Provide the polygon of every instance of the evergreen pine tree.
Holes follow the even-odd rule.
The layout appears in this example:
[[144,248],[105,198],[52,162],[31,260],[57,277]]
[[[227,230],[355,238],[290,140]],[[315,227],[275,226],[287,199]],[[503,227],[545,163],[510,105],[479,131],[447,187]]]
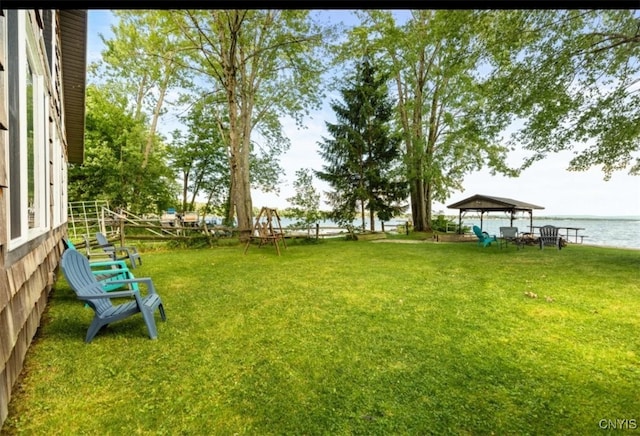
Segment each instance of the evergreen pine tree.
[[326,194],[332,209],[330,217],[340,224],[351,225],[359,211],[362,222],[361,227],[365,230],[365,218],[368,211],[371,232],[375,230],[375,217],[381,220],[388,220],[404,211],[407,206],[405,202],[408,195],[408,186],[400,170],[401,154],[399,137],[392,133],[391,126],[394,105],[388,97],[387,76],[379,73],[366,56],[356,69],[351,86],[340,90],[344,103],[334,101],[330,104],[336,115],[337,123],[326,123],[327,129],[332,138],[323,138],[323,142],[319,143],[320,153],[326,163],[320,171],[316,171],[316,176],[328,183],[334,190]]

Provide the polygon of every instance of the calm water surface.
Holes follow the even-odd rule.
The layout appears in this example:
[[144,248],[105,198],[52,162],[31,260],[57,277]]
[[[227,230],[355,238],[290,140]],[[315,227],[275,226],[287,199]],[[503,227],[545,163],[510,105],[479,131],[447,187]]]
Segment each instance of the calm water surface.
[[[579,230],[578,235],[584,235],[583,243],[590,245],[640,249],[640,216],[624,217],[539,217],[533,216],[533,226],[553,225],[559,227],[576,227],[584,230]],[[477,225],[489,233],[499,235],[499,227],[511,225],[508,217],[483,216],[482,227],[479,215],[463,217],[463,225],[470,228],[474,225]],[[530,232],[530,218],[520,216],[513,220],[513,226],[518,228],[520,233]],[[389,230],[400,224],[404,224],[407,220],[395,219],[385,223],[385,229]],[[337,225],[329,221],[323,221],[318,224],[322,227],[332,227]],[[282,219],[283,228],[290,224],[292,220]],[[569,241],[573,242],[573,232],[571,230]],[[376,222],[376,229],[380,231],[380,224]],[[449,217],[457,223],[458,217]],[[560,234],[565,235],[566,230],[562,229]],[[354,225],[361,226],[360,221]]]
[[[585,235],[583,243],[591,245],[620,247],[640,249],[640,217],[618,218],[597,218],[571,217],[553,218],[555,217],[533,217],[533,226],[553,225],[559,227],[575,227],[585,229],[579,231],[578,235]],[[482,229],[489,233],[499,235],[499,227],[510,225],[508,218],[496,218],[484,216]],[[530,222],[529,217],[514,219],[513,226],[518,228],[520,232],[530,232]],[[480,225],[479,217],[470,218],[465,216],[462,223],[467,226]],[[569,232],[569,241],[573,243],[573,231]],[[565,235],[565,230],[561,229],[561,234]]]

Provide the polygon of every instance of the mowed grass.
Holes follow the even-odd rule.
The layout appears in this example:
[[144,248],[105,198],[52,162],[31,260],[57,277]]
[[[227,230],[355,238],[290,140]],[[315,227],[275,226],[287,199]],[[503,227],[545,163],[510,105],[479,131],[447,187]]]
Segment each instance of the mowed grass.
[[315,244],[292,244],[278,257],[273,246],[251,247],[245,255],[241,245],[203,249],[143,252],[143,265],[133,272],[152,278],[166,305],[167,323],[161,322],[156,311],[159,339],[149,341],[141,315],[114,324],[101,331],[89,345],[83,342],[93,312],[78,301],[60,274],[46,318],[28,355],[24,376],[15,389],[3,434],[329,435],[446,434],[477,435],[596,434],[616,420],[640,420],[640,251],[572,245],[558,253],[556,249],[479,247],[474,243],[380,243],[333,240]]

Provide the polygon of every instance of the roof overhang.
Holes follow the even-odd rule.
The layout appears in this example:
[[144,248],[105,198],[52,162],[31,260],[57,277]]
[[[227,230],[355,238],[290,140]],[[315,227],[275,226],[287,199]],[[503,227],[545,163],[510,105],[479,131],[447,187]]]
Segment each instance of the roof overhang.
[[87,10],[59,10],[59,21],[61,40],[61,58],[63,97],[68,159],[70,163],[82,163],[84,158],[85,103],[87,44]]
[[482,213],[489,212],[509,212],[513,213],[520,212],[531,212],[535,209],[544,209],[544,207],[533,204],[507,198],[483,195],[477,194],[468,198],[447,206],[449,209],[458,209],[462,212],[471,211],[477,211]]

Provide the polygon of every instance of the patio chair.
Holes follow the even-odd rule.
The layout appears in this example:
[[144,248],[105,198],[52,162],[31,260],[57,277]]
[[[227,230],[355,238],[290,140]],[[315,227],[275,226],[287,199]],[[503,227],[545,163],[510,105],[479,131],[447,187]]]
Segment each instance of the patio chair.
[[512,243],[516,245],[517,249],[523,248],[523,243],[521,238],[519,236],[518,227],[500,227],[500,239],[499,237],[500,244],[500,248],[508,246],[509,243]]
[[545,245],[554,246],[560,251],[562,247],[562,241],[557,227],[550,225],[546,225],[539,228],[540,235],[538,240],[540,249],[543,249]]
[[[103,290],[107,292],[119,289],[119,290],[126,289],[138,289],[138,283],[130,283],[125,285],[121,284],[117,284],[109,283],[115,280],[130,279],[135,278],[124,260],[116,260],[94,261],[89,260],[89,262],[92,272],[103,286]],[[74,244],[69,239],[61,239],[66,250],[77,250]]]
[[479,227],[474,225],[473,230],[478,239],[478,245],[482,245],[484,247],[491,245],[492,242],[496,242],[498,241],[496,236],[494,235],[490,235],[486,232],[481,230]]
[[[101,249],[99,250],[92,250],[91,243],[88,235],[82,235],[85,245],[84,251],[86,256],[91,262],[98,259],[102,259],[106,261],[110,261],[114,260],[112,255],[108,253]],[[116,260],[120,259],[115,259]]]
[[[142,266],[142,260],[136,247],[132,246],[117,246],[109,242],[106,236],[100,232],[96,232],[96,239],[99,245],[104,251],[110,255],[113,260],[120,260],[129,259],[132,268],[136,268],[136,261]],[[124,253],[121,255],[118,253]]]
[[[157,339],[158,334],[154,317],[156,309],[158,309],[162,320],[166,321],[165,310],[160,296],[156,291],[151,278],[139,278],[118,280],[122,283],[142,283],[146,285],[147,293],[143,296],[140,290],[131,290],[108,292],[104,292],[101,284],[92,272],[88,259],[76,250],[65,250],[62,257],[61,266],[64,276],[68,283],[76,294],[77,298],[87,303],[94,310],[94,317],[89,327],[84,342],[91,342],[100,329],[113,322],[127,318],[141,312],[147,328],[148,334],[151,339]],[[123,298],[128,298],[133,300],[114,305],[114,300],[119,301]]]

